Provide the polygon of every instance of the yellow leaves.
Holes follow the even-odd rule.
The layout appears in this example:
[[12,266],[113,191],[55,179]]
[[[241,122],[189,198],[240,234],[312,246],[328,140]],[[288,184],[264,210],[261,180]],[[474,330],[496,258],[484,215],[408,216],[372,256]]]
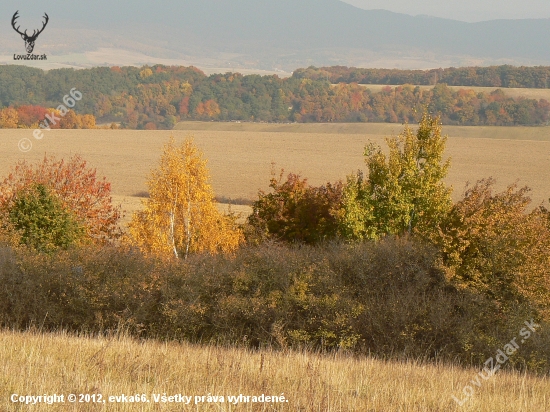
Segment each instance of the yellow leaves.
[[96,127],[96,117],[90,114],[86,114],[82,116],[81,120],[83,129],[95,129]]
[[140,76],[143,80],[144,79],[154,74],[150,68],[145,68],[144,70],[140,71]]
[[191,96],[191,95],[193,92],[193,88],[191,84],[188,84],[190,83],[186,81],[186,82],[181,84],[180,87],[181,92],[186,96]]
[[19,118],[17,110],[11,107],[0,110],[0,128],[17,128],[18,126]]
[[514,302],[513,298],[527,299],[541,308],[548,308],[550,276],[550,229],[544,211],[538,210],[527,213],[530,202],[527,187],[519,188],[515,185],[511,185],[501,193],[493,193],[494,179],[485,179],[479,181],[465,192],[463,199],[454,205],[451,211],[440,227],[439,233],[432,239],[442,250],[446,265],[452,269],[456,283],[484,292],[503,302]]
[[187,138],[181,146],[177,146],[173,137],[165,146],[158,168],[152,171],[148,183],[150,197],[145,203],[145,209],[134,215],[129,227],[131,241],[145,252],[160,256],[168,257],[172,256],[186,258],[189,253],[207,252],[212,253],[229,253],[235,250],[243,240],[243,234],[237,227],[234,216],[223,215],[217,210],[213,191],[209,182],[209,175],[205,160],[191,138]]

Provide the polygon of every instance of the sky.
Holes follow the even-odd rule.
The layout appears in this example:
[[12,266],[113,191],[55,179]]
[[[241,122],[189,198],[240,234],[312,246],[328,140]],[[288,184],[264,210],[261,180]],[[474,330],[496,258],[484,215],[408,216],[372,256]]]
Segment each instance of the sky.
[[[550,18],[550,0],[340,0],[346,3],[365,9],[382,9],[412,15],[426,15],[470,22],[501,19],[546,18]],[[38,9],[52,9],[53,4],[58,5],[71,4],[71,8],[78,8],[77,3],[85,3],[90,0],[50,0],[46,2],[39,0],[0,0],[0,10],[21,10],[21,22],[25,19],[27,14]],[[150,0],[135,0],[135,4],[150,4]],[[113,0],[114,5],[119,1]],[[176,3],[181,0],[172,0]],[[223,2],[232,0],[219,0]],[[270,0],[276,2],[279,0]]]
[[470,22],[499,19],[542,18],[550,18],[550,0],[415,0],[341,0],[347,3],[366,9],[383,9],[395,12],[416,15],[421,14]]

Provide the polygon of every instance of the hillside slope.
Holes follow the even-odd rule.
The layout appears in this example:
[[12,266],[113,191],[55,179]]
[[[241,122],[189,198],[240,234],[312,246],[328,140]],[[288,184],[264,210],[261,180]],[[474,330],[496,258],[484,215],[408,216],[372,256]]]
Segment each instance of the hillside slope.
[[[425,365],[414,362],[384,362],[366,358],[355,358],[344,355],[321,355],[310,353],[260,351],[256,352],[209,346],[203,347],[174,343],[138,342],[122,337],[96,339],[78,338],[60,334],[44,335],[26,333],[0,332],[3,344],[0,350],[0,370],[4,371],[4,385],[0,386],[0,408],[9,412],[19,410],[21,405],[9,402],[11,394],[81,394],[100,395],[109,404],[109,396],[144,394],[150,403],[110,403],[105,410],[122,411],[157,411],[160,405],[165,411],[182,411],[185,407],[180,403],[155,403],[154,394],[170,396],[180,394],[193,397],[188,408],[204,411],[268,409],[275,411],[301,410],[364,411],[449,411],[474,410],[479,412],[538,411],[549,410],[550,381],[513,373],[501,372],[475,389],[475,395],[461,407],[451,398],[463,399],[462,388],[476,378],[479,371],[440,365]],[[275,403],[229,405],[227,396],[258,396],[263,393],[267,396],[284,396],[287,403]],[[32,407],[33,412],[57,410],[56,405],[37,404]],[[224,403],[210,403],[206,401],[208,395],[225,397]],[[195,396],[205,395],[205,401],[195,404]]]
[[[289,69],[310,64],[321,65],[328,64],[367,65],[383,58],[392,66],[418,65],[420,61],[431,62],[432,66],[455,65],[476,62],[487,63],[544,64],[550,63],[550,36],[550,19],[512,20],[500,20],[472,23],[422,16],[412,16],[380,10],[362,10],[337,0],[283,0],[264,2],[252,0],[185,0],[177,2],[162,0],[140,4],[130,0],[83,2],[77,4],[64,0],[53,0],[46,5],[36,0],[32,0],[21,6],[10,0],[0,5],[0,14],[10,16],[20,7],[21,21],[28,27],[39,26],[44,7],[50,16],[50,25],[40,38],[43,49],[55,53],[87,52],[107,47],[141,52],[159,57],[202,61],[206,64],[229,64],[261,68],[283,67]],[[21,41],[8,23],[0,27],[0,33],[7,41],[0,46],[0,52],[12,53]]]

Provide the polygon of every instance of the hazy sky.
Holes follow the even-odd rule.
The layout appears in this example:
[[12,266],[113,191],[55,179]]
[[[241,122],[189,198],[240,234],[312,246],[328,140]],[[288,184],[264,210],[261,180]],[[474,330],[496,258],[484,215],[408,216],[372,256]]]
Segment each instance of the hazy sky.
[[[383,9],[411,15],[417,15],[421,14],[470,22],[498,19],[541,18],[550,18],[550,0],[340,0],[365,9]],[[57,8],[64,9],[68,8],[78,10],[79,4],[87,3],[91,0],[50,0],[46,2],[42,0],[0,0],[0,11],[21,10],[21,22],[33,11],[36,15],[36,10],[53,10]],[[150,0],[135,0],[135,4],[151,4]],[[167,0],[177,3],[182,0]],[[115,5],[120,0],[112,0]],[[217,0],[230,2],[233,0]],[[270,0],[276,3],[280,0]],[[2,19],[6,20],[5,15]]]
[[471,22],[496,19],[539,18],[550,18],[550,0],[415,0],[341,0],[347,3],[366,9],[383,9],[413,15],[424,14],[439,17]]

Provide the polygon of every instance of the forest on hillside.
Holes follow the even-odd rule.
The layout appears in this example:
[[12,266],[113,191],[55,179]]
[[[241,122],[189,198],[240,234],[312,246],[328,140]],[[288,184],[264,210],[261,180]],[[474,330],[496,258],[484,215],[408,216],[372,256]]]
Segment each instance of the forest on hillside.
[[[415,123],[426,106],[433,115],[439,115],[443,124],[466,125],[547,125],[550,113],[550,103],[543,99],[511,98],[501,88],[488,93],[466,89],[453,90],[443,82],[444,76],[438,79],[433,89],[426,90],[407,84],[374,92],[359,84],[368,78],[349,74],[346,79],[344,68],[329,68],[334,74],[324,69],[311,68],[298,70],[289,78],[282,79],[277,76],[244,75],[237,73],[215,74],[208,76],[195,67],[154,65],[141,67],[99,67],[85,70],[61,69],[46,71],[34,68],[17,66],[0,66],[0,127],[38,127],[45,114],[59,108],[70,89],[77,89],[83,97],[63,120],[60,127],[67,128],[95,127],[96,122],[100,124],[117,123],[121,128],[138,129],[171,129],[177,122],[189,120],[214,121],[293,122],[368,122]],[[399,84],[398,77],[384,77],[385,70],[367,72],[378,73],[378,82],[389,81]],[[408,83],[424,84],[422,79],[411,76],[401,78]],[[550,68],[516,68],[519,72],[539,69],[543,71]],[[368,69],[346,69],[350,74]],[[450,72],[463,69],[445,69]],[[473,85],[464,80],[466,86]]]

